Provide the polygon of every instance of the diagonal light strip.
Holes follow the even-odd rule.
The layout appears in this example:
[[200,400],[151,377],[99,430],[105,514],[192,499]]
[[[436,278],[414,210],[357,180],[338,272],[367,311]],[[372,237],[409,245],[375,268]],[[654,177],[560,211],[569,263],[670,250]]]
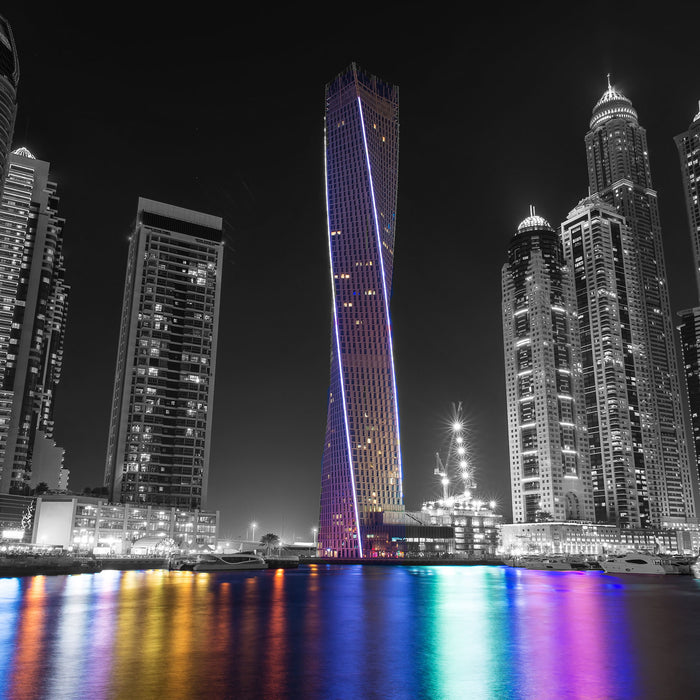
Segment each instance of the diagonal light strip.
[[357,95],[358,102],[368,174],[377,241],[378,250],[381,269],[384,303],[387,323],[393,393],[396,422],[397,454],[400,478],[400,496],[403,504],[403,484],[401,450],[396,382],[394,365],[392,333],[383,257],[382,244],[377,212],[376,202],[373,184],[373,180],[369,155],[363,114],[361,97]]
[[362,541],[357,503],[352,452],[350,441],[344,382],[340,348],[338,323],[337,300],[334,278],[329,202],[328,192],[327,125],[324,124],[324,165],[326,176],[326,196],[327,224],[329,248],[330,273],[332,289],[335,342],[341,390],[347,448],[352,489],[353,493],[353,501],[360,558],[363,558]]

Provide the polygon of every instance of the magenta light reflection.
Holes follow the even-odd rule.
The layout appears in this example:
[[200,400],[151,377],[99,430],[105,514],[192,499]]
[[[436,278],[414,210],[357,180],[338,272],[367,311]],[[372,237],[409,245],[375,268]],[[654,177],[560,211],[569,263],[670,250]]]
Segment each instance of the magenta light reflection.
[[326,196],[327,224],[329,248],[330,272],[333,300],[333,311],[334,327],[342,400],[345,430],[352,490],[353,494],[353,502],[360,558],[363,558],[362,541],[354,476],[354,468],[349,433],[349,425],[346,404],[346,399],[340,348],[336,291],[334,278],[329,203],[328,198],[328,176],[327,153],[327,137],[324,129],[324,166],[326,174]]
[[371,167],[366,136],[361,99],[358,94],[358,102],[368,174],[377,241],[378,251],[381,268],[381,272],[385,310],[387,323],[393,393],[396,421],[397,449],[398,466],[399,466],[401,498],[403,503],[403,482],[398,405],[393,353],[393,345],[391,323],[386,285],[381,236],[378,219]]

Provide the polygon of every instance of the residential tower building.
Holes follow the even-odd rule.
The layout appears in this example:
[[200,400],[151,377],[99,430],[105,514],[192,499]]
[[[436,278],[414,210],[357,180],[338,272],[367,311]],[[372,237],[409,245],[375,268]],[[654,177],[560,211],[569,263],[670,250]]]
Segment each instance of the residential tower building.
[[578,320],[571,271],[566,265],[559,237],[550,224],[531,209],[530,216],[522,221],[511,241],[507,261],[502,270],[502,305],[513,518],[516,523],[547,519],[566,520],[593,520],[593,505],[583,395]]
[[325,556],[358,558],[389,545],[387,529],[381,529],[384,512],[404,512],[398,410],[390,312],[396,219],[399,132],[397,87],[370,75],[353,64],[326,86],[325,139],[325,166],[332,311],[330,384],[322,472],[320,505],[319,552]]
[[[674,138],[679,152],[683,190],[684,190],[698,294],[700,301],[700,110],[695,116],[687,131]],[[700,306],[696,306],[679,312],[680,322],[679,329],[683,356],[694,451],[694,467],[700,481]]]
[[61,376],[69,288],[66,283],[63,247],[65,220],[58,216],[59,201],[56,182],[52,182],[49,163],[35,158],[25,147],[9,154],[7,175],[0,205],[0,263],[3,273],[0,280],[2,303],[0,310],[0,493],[25,494],[42,480],[55,490],[67,486],[67,473],[63,467],[63,450],[54,443],[54,411],[56,390]]
[[[609,301],[611,334],[629,335],[633,344],[625,350],[627,359],[621,355],[605,356],[607,372],[621,372],[626,361],[634,366],[633,371],[625,364],[627,395],[616,396],[621,411],[630,411],[624,421],[636,426],[630,434],[621,434],[601,425],[601,450],[605,450],[605,440],[617,448],[621,441],[636,457],[630,461],[629,451],[621,463],[601,465],[610,474],[595,476],[613,480],[605,485],[605,497],[601,493],[599,480],[597,501],[598,515],[605,513],[608,522],[633,526],[669,527],[695,519],[679,379],[657,196],[653,188],[645,129],[639,123],[637,113],[630,100],[608,82],[608,87],[593,109],[589,132],[585,135],[590,195],[596,196],[623,218],[629,234],[623,232],[621,221],[611,218],[606,261],[597,260],[596,274],[607,278],[604,289],[613,296],[584,299],[579,295],[579,314],[586,314],[586,300],[592,320]],[[626,302],[614,295],[614,281],[622,273],[625,277]],[[588,252],[595,257],[601,244],[592,229]],[[591,261],[572,253],[571,265],[591,265]],[[590,373],[593,354],[584,359],[584,371]],[[621,316],[618,322],[611,308],[618,303]],[[605,342],[607,337],[592,335],[592,343]],[[593,287],[598,282],[587,277],[585,284]],[[629,320],[625,318],[624,304],[628,303]],[[575,224],[570,217],[565,226],[572,228]],[[608,214],[602,214],[597,218],[602,222]]]
[[221,218],[146,199],[139,198],[135,227],[130,239],[106,464],[105,481],[111,501],[118,502],[196,509],[205,508],[207,494],[223,251]]

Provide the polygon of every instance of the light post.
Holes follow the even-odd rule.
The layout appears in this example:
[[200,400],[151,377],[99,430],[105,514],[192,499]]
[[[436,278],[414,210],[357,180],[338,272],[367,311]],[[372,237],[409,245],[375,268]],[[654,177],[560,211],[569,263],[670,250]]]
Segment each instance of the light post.
[[312,528],[314,547],[315,552],[317,549],[317,536],[318,530],[316,527]]
[[257,524],[256,522],[252,522],[251,524],[252,532],[252,541],[255,542],[255,529],[257,528]]

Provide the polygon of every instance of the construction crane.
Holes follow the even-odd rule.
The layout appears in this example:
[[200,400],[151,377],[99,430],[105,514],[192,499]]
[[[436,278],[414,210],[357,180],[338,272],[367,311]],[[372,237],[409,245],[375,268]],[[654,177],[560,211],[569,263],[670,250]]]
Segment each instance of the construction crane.
[[[463,412],[462,402],[452,403],[452,414],[450,428],[450,438],[446,456],[443,461],[438,451],[436,454],[436,465],[433,472],[440,477],[443,493],[443,500],[448,502],[448,499],[470,501],[472,490],[476,488],[473,471],[469,463],[469,446],[466,435],[466,427]],[[455,485],[460,484],[460,490],[450,493],[450,486],[453,481]]]

